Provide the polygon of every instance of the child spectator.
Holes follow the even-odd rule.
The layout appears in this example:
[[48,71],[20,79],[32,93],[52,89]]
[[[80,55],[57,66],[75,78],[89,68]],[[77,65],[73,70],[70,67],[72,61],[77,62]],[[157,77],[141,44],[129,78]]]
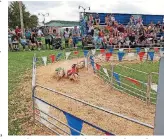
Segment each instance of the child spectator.
[[18,45],[19,44],[17,38],[18,37],[14,37],[14,39],[12,43],[13,45],[14,50],[18,51],[19,50]]
[[26,40],[25,35],[24,37],[20,39],[20,42],[23,47],[23,51],[25,51],[25,47],[29,45],[28,44]]

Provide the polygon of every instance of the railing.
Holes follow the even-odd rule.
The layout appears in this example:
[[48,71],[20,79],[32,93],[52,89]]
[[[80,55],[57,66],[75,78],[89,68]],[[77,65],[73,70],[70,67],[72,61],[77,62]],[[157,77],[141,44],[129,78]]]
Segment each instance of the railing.
[[[114,88],[122,92],[123,92],[147,102],[147,104],[154,103],[152,104],[156,104],[157,90],[153,88],[157,88],[158,73],[153,72],[151,73],[144,72],[136,69],[121,65],[120,63],[118,64],[114,64],[104,61],[95,62],[95,60],[92,60],[88,57],[93,56],[90,52],[87,59],[90,66],[91,64],[93,68],[94,65],[94,70],[97,74],[100,77],[113,88]],[[95,69],[96,65],[99,65],[101,68],[98,70]],[[112,75],[115,74],[116,74],[118,79],[117,79]],[[117,58],[113,59],[111,60],[117,60],[115,59]],[[105,69],[107,73],[104,72]]]
[[[122,119],[127,120],[127,122],[131,122],[141,126],[143,126],[150,129],[154,129],[155,128],[151,125],[126,116],[112,111],[112,110],[107,109],[76,98],[65,93],[62,93],[52,89],[36,83],[36,56],[34,56],[33,61],[33,65],[32,84],[32,88],[33,108],[33,112],[34,122],[37,121],[49,129],[55,134],[60,135],[89,135],[87,134],[96,135],[113,135],[115,134],[111,133],[112,129],[110,128],[109,130],[109,127],[105,129],[100,126],[99,125],[98,127],[99,123],[95,117],[98,115],[87,117],[87,120],[82,118],[86,117],[85,116],[89,111],[93,111],[96,115],[97,114],[101,115],[101,117],[105,117],[107,118],[101,120],[109,119],[111,119],[106,117],[112,115]],[[81,106],[87,113],[83,113],[83,117],[77,116],[79,112],[79,108],[74,111],[69,109],[74,109],[73,106]],[[53,101],[48,100],[48,96],[54,99],[53,100]],[[68,120],[73,119],[72,122]],[[67,104],[63,106],[62,105],[62,104]],[[93,123],[97,123],[98,124],[93,124]],[[114,77],[110,78],[111,79]]]

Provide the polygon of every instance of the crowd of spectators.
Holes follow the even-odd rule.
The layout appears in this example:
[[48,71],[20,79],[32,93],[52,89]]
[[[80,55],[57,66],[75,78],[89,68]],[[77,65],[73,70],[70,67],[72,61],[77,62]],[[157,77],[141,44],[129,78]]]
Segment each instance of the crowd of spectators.
[[135,18],[132,15],[131,17],[128,24],[126,25],[121,24],[116,21],[113,15],[107,15],[105,18],[105,23],[104,25],[100,25],[100,19],[98,13],[94,18],[92,14],[90,14],[85,20],[87,24],[87,34],[88,35],[83,38],[83,43],[86,44],[89,42],[91,43],[97,48],[103,47],[104,48],[113,46],[118,48],[123,47],[127,47],[131,46],[134,47],[137,45],[145,47],[148,45],[153,45],[158,44],[164,42],[164,23],[159,22],[156,24],[151,23],[147,26],[143,25],[143,21],[141,17]]
[[[15,30],[8,29],[8,39],[9,51],[19,51],[20,49],[20,47],[21,45],[24,51],[28,49],[30,51],[38,49],[38,50],[45,49],[57,49],[62,47],[62,37],[65,41],[65,47],[76,47],[77,41],[78,43],[78,38],[80,35],[80,33],[76,25],[72,31],[67,28],[65,29],[63,34],[60,33],[55,29],[54,28],[52,32],[50,32],[48,27],[39,28],[31,29],[26,29],[24,35],[22,35],[22,33],[21,29],[17,26],[15,29]],[[58,40],[60,41],[56,41],[57,40]],[[59,42],[59,44],[57,43]]]

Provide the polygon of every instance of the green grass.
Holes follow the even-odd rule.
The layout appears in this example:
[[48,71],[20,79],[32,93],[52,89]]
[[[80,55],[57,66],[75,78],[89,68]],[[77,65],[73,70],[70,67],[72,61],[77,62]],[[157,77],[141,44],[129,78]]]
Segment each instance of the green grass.
[[[20,97],[19,92],[23,90],[19,90],[20,83],[23,83],[25,79],[25,75],[27,74],[28,76],[26,80],[31,81],[32,69],[32,60],[35,52],[37,57],[47,56],[48,58],[48,62],[50,62],[49,57],[49,55],[53,54],[57,55],[58,53],[62,53],[62,58],[64,58],[64,52],[66,51],[56,50],[43,50],[41,51],[37,51],[17,52],[9,52],[8,59],[8,78],[9,98],[8,102],[9,106],[8,105],[9,109],[8,113],[9,115],[8,121],[9,123],[9,135],[20,135],[24,134],[24,131],[20,125],[29,121],[30,117],[31,116],[19,118],[18,119],[17,114],[20,114],[23,110],[23,112],[27,111],[27,109],[25,105],[22,101],[26,102],[26,99],[30,99],[23,96],[21,96]],[[78,49],[79,53],[79,58],[83,54],[81,50]],[[41,64],[42,64],[41,59],[40,59],[38,63]],[[22,106],[20,105],[24,105],[23,108],[21,108]],[[73,52],[72,55],[74,55]]]
[[[137,97],[145,101],[146,100],[145,96],[146,97],[147,88],[146,84],[148,81],[148,75],[153,72],[158,72],[159,62],[153,62],[147,61],[149,62],[145,62],[138,64],[122,64],[123,66],[127,66],[131,68],[136,69],[136,70],[134,70],[119,66],[114,66],[114,72],[118,73],[119,74],[119,78],[121,82],[121,83],[120,87],[119,85],[114,77],[113,78],[114,87],[123,91],[129,94]],[[106,82],[111,82],[111,67],[108,63],[108,65],[104,64],[106,65],[102,66],[109,70],[108,71],[110,77],[109,79],[105,79],[106,78],[107,78],[105,74],[102,69],[98,72],[98,75],[102,77]],[[150,91],[151,95],[151,102],[154,103],[156,102],[156,92],[155,91],[151,89]],[[158,84],[158,75],[154,74],[152,74],[152,83]],[[129,77],[131,78],[139,81],[139,85],[137,85],[126,79],[128,78],[125,77]],[[137,72],[139,71],[143,71],[141,72]],[[144,72],[146,73],[141,73]],[[137,69],[138,71],[136,71]],[[155,99],[153,99],[154,97]],[[140,96],[141,95],[143,96]]]

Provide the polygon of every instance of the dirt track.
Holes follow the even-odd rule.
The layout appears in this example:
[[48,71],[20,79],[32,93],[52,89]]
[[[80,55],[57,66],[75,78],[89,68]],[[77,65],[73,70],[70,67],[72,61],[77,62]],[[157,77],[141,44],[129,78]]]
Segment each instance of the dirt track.
[[[73,60],[68,60],[65,64],[61,61],[57,63],[46,66],[38,67],[37,70],[37,83],[64,93],[79,99],[84,100],[95,105],[105,108],[124,115],[141,121],[149,124],[154,125],[154,117],[155,109],[154,105],[148,106],[142,101],[123,93],[118,92],[120,91],[111,90],[111,86],[107,85],[101,80],[96,77],[91,69],[88,70],[84,69],[80,71],[80,81],[76,83],[72,82],[67,79],[62,79],[58,81],[52,78],[53,74],[54,74],[55,68],[62,66],[60,65],[71,65],[77,62],[77,58]],[[39,89],[39,92],[36,94],[40,97],[43,98],[50,103],[56,105],[61,108],[71,113],[72,114],[90,122],[100,126],[106,130],[111,132],[117,135],[153,135],[153,130],[117,117],[100,111],[98,111],[92,108],[70,100],[42,89]],[[87,132],[90,135],[103,135],[103,134],[93,130],[86,126],[85,125],[82,131],[85,133]],[[50,113],[56,114],[52,109]],[[57,115],[62,119],[64,119],[61,115]]]

